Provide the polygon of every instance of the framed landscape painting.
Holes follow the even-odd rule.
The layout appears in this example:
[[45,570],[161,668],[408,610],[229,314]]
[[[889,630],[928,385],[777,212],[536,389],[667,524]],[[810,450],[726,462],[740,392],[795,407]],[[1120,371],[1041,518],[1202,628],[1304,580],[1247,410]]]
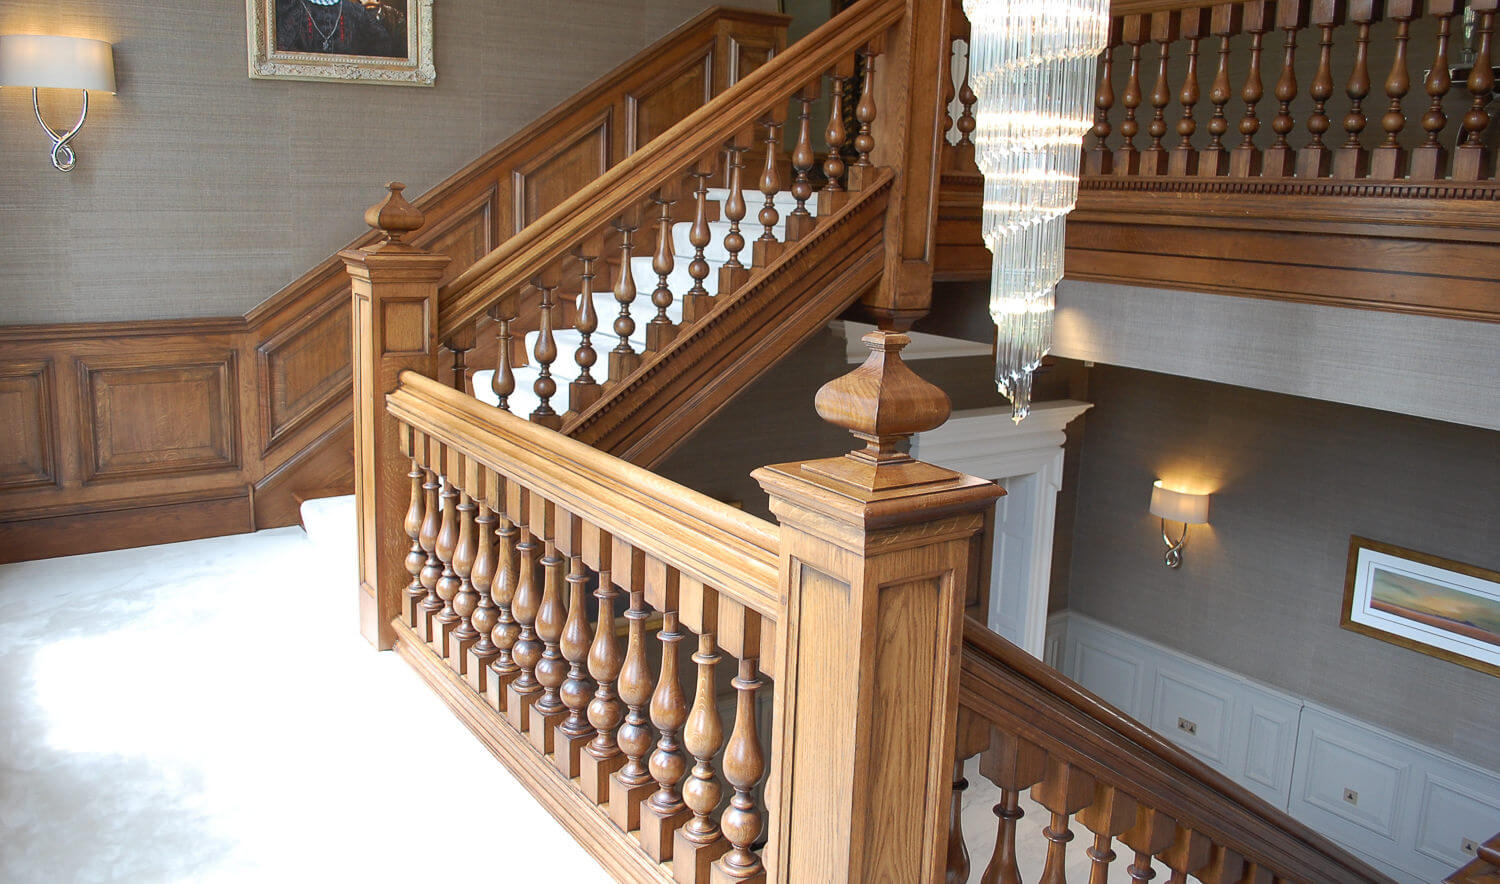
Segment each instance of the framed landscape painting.
[[366,82],[380,84],[430,86],[434,84],[432,0],[247,0],[249,69],[251,78]]
[[1500,677],[1500,573],[1355,536],[1351,538],[1342,622],[1342,627]]

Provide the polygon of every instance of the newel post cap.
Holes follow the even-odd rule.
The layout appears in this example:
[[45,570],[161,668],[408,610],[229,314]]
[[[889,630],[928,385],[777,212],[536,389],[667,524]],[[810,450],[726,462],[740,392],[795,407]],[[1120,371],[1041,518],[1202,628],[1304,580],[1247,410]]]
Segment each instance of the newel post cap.
[[384,243],[401,243],[403,236],[422,227],[425,221],[423,213],[410,203],[402,194],[405,187],[403,183],[394,181],[387,184],[388,193],[381,201],[372,206],[365,212],[364,219],[368,225],[384,234]]
[[911,342],[909,336],[899,332],[875,330],[861,338],[871,352],[864,363],[853,371],[824,385],[816,394],[815,405],[818,413],[825,421],[845,429],[867,446],[846,456],[873,465],[910,462],[911,458],[898,450],[898,443],[914,434],[937,428],[947,420],[951,412],[951,401],[944,391],[915,374],[902,360],[900,351]]

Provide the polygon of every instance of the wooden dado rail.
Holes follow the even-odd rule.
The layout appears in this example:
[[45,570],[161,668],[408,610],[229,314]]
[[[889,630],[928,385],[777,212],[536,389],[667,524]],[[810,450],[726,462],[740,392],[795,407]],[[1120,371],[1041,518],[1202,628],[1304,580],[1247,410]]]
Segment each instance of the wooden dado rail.
[[[299,498],[349,491],[352,481],[350,297],[344,262],[331,256],[241,318],[0,327],[0,561],[79,553],[296,524]],[[451,277],[782,50],[787,16],[713,7],[653,44],[415,200],[428,222],[412,240],[451,259],[444,273]],[[350,244],[358,248],[376,242],[373,232]]]
[[[1495,0],[1451,0],[1417,3],[1400,0],[1258,0],[1218,3],[1166,0],[1115,2],[1111,45],[1100,62],[1094,130],[1086,140],[1079,207],[1068,222],[1068,278],[1180,288],[1500,322],[1493,269],[1500,260],[1500,186],[1495,179],[1496,128],[1493,124]],[[955,278],[983,278],[988,255],[977,242],[978,182],[972,162],[973,94],[963,83],[946,164],[940,273]],[[961,42],[967,26],[959,15],[954,39]]]

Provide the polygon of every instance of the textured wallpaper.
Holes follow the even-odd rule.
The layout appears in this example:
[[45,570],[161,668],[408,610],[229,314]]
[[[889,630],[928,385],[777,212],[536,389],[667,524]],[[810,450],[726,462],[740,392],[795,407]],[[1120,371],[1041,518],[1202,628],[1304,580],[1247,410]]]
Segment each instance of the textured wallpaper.
[[[241,315],[365,230],[360,216],[392,178],[420,194],[554,105],[713,3],[703,0],[438,0],[434,5],[437,86],[429,88],[250,80],[247,75],[245,5],[194,0],[8,0],[0,6],[0,33],[47,33],[98,38],[114,43],[120,94],[94,96],[88,124],[77,141],[78,169],[65,175],[50,168],[46,136],[34,122],[27,89],[0,89],[0,324]],[[77,116],[76,96],[59,94],[43,103],[57,126]],[[775,10],[775,0],[737,0],[735,5]]]

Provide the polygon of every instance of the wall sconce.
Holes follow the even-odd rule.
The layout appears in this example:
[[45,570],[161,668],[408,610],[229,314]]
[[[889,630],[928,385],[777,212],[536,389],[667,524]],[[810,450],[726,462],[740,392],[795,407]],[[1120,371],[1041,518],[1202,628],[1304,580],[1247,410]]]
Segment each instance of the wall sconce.
[[[69,143],[81,129],[88,113],[88,90],[114,93],[116,88],[111,43],[83,38],[35,35],[0,35],[0,86],[32,87],[33,106],[37,119],[52,140],[51,159],[54,168],[65,172],[73,169],[76,161],[75,153]],[[36,91],[41,88],[82,89],[82,110],[72,129],[60,133],[50,127],[42,117]]]
[[[1181,566],[1183,549],[1189,524],[1206,524],[1210,495],[1187,493],[1166,488],[1161,480],[1154,482],[1150,505],[1150,512],[1161,519],[1163,541],[1166,545],[1165,564],[1170,568],[1176,569]],[[1183,526],[1179,537],[1174,543],[1167,531],[1167,521],[1181,522]]]

